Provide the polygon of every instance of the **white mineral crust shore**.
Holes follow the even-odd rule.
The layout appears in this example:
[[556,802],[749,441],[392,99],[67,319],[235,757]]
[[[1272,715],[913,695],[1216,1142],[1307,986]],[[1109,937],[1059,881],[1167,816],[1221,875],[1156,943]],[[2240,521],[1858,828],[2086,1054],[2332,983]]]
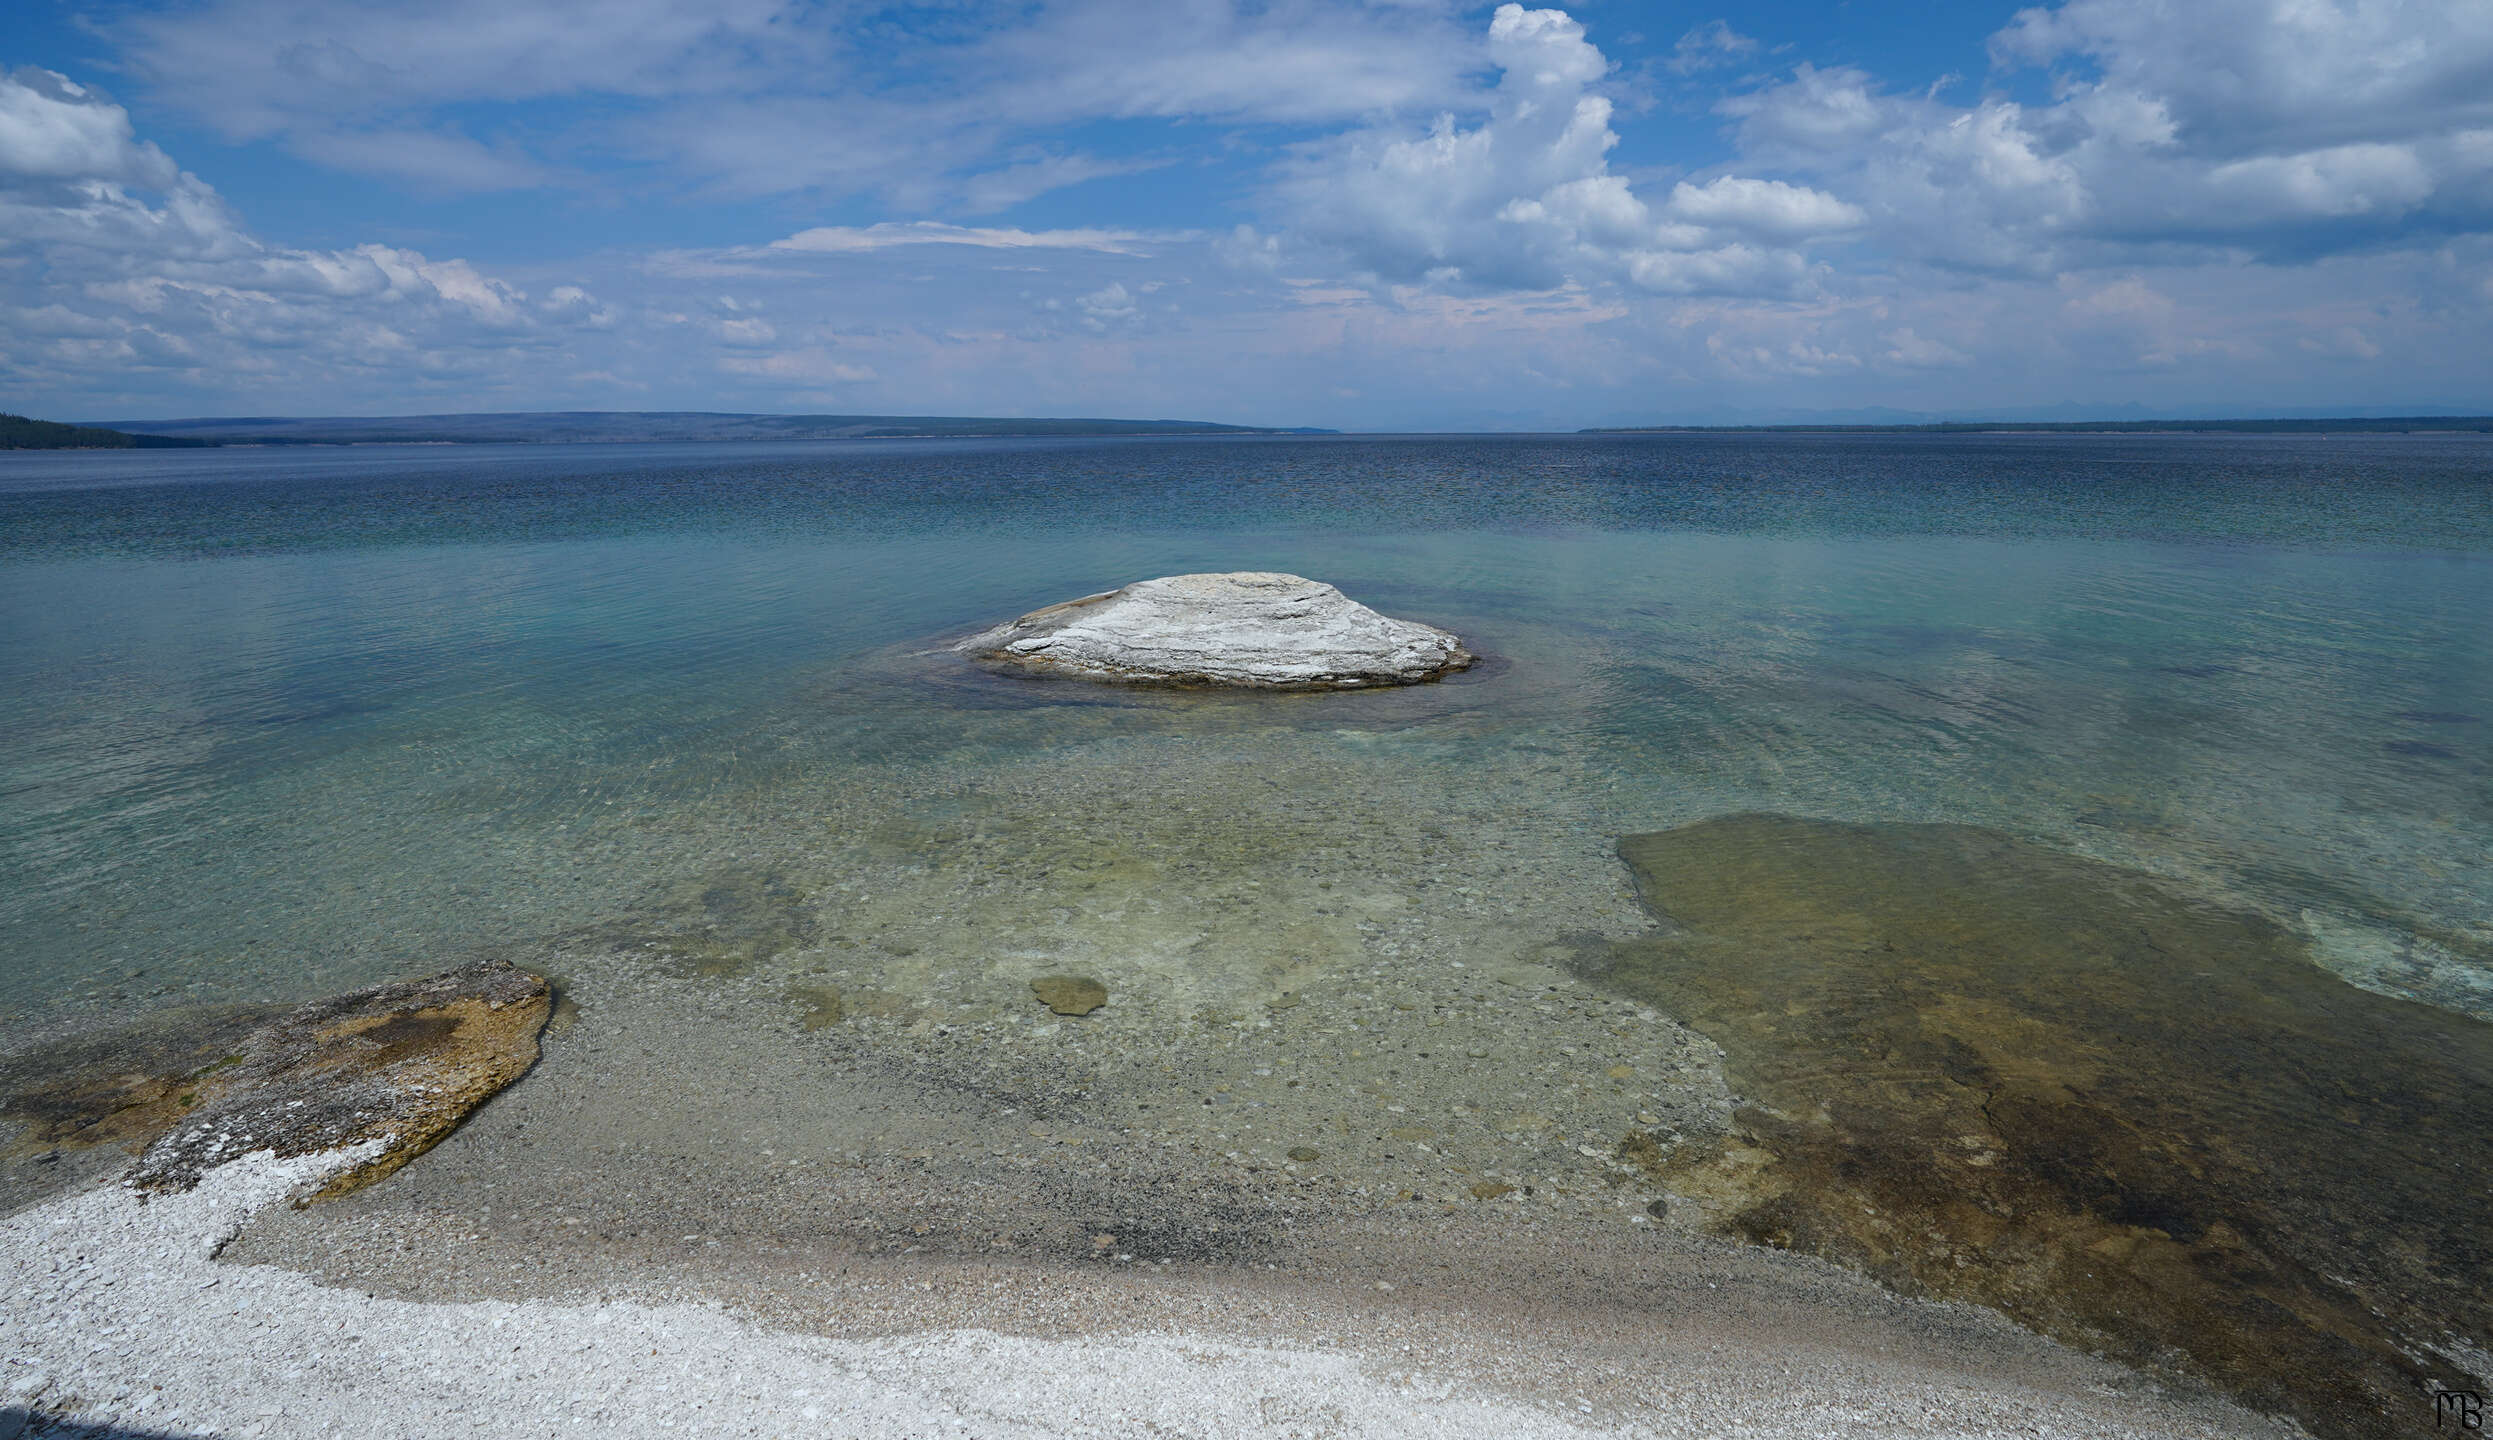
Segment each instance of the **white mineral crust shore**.
[[340,1167],[344,1154],[282,1161],[262,1152],[211,1171],[195,1190],[144,1199],[118,1186],[62,1197],[0,1221],[0,1403],[69,1419],[170,1433],[429,1435],[809,1435],[851,1437],[1134,1435],[1175,1436],[1578,1437],[1602,1433],[1448,1384],[1414,1387],[1365,1374],[1355,1355],[1256,1348],[1167,1334],[1047,1342],[968,1329],[863,1343],[775,1333],[698,1305],[404,1302],[330,1288],[280,1268],[216,1265],[213,1255],[251,1215]]
[[1017,667],[1103,681],[1219,685],[1275,689],[1342,689],[1418,683],[1469,667],[1475,658],[1454,634],[1423,624],[1388,617],[1350,599],[1330,584],[1277,572],[1231,572],[1161,577],[1043,608],[969,638],[954,647],[964,655]]
[[1066,1341],[954,1328],[866,1341],[775,1332],[711,1306],[623,1301],[416,1303],[333,1288],[286,1269],[216,1263],[215,1254],[254,1213],[306,1188],[354,1158],[343,1152],[283,1161],[260,1151],[209,1171],[195,1190],[146,1198],[116,1185],[70,1193],[0,1220],[0,1433],[12,1434],[33,1414],[44,1427],[111,1426],[151,1435],[629,1436],[1020,1437],[1409,1437],[1413,1439],[1765,1434],[2113,1437],[2210,1433],[2201,1425],[2160,1426],[2158,1411],[1966,1372],[1936,1373],[1858,1352],[1817,1353],[1802,1345],[1732,1353],[1700,1336],[1650,1381],[1645,1420],[1575,1414],[1494,1392],[1507,1358],[1475,1343],[1451,1375],[1386,1350],[1258,1345],[1177,1333],[1093,1334]]

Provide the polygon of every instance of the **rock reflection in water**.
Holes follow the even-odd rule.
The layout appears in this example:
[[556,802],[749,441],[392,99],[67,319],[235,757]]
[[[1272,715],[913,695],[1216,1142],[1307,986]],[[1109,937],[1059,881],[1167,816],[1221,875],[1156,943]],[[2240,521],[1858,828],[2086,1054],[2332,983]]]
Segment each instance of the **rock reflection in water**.
[[1580,963],[1635,997],[1670,1009],[1723,1045],[1740,1106],[1730,1136],[1646,1150],[1657,1178],[1723,1231],[1855,1265],[1904,1291],[1990,1304],[2041,1330],[2137,1364],[2183,1363],[2257,1406],[2292,1415],[2323,1436],[2409,1435],[2429,1425],[2434,1387],[2476,1388],[2493,1326],[2493,1025],[2349,987],[2311,963],[2297,938],[2259,917],[2189,902],[2142,875],[1966,826],[1844,824],[1742,815],[1627,839],[1621,849],[1665,927],[1655,937],[1584,951]]

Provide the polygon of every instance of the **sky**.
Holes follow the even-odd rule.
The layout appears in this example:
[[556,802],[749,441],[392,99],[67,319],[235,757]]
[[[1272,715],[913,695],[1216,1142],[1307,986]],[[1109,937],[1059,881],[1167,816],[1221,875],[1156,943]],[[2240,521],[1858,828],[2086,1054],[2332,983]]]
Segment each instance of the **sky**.
[[2075,0],[2043,5],[1847,0],[1479,6],[1428,0],[858,0],[180,0],[173,4],[8,0],[0,14],[0,409],[65,419],[566,409],[1111,416],[1363,429],[1476,430],[1885,416],[2035,417],[2493,412],[2493,4],[2485,0]]

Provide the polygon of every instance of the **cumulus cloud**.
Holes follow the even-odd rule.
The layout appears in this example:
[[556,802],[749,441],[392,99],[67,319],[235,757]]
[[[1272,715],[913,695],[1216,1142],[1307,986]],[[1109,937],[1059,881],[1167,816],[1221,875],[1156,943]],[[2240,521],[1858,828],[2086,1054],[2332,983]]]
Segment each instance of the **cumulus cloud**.
[[0,77],[0,174],[19,184],[40,180],[140,185],[163,190],[174,183],[178,173],[172,161],[155,146],[137,140],[125,110],[106,103],[65,76],[27,66]]
[[312,370],[438,368],[461,351],[505,357],[572,323],[593,323],[607,311],[576,285],[532,308],[524,291],[465,262],[376,243],[323,251],[270,246],[253,236],[215,191],[134,133],[125,109],[48,70],[22,70],[0,78],[0,263],[9,273],[10,324],[0,327],[0,372],[29,389],[87,384],[108,391],[141,388],[153,378],[214,387],[243,377]]
[[2002,63],[2035,66],[2082,62],[2093,70],[2088,92],[2138,99],[2168,115],[2175,141],[2213,159],[2319,151],[2368,140],[2409,138],[2493,120],[2493,11],[2473,0],[2070,0],[2062,5],[2026,9],[1991,40],[1993,53]]
[[1700,226],[1731,229],[1780,238],[1795,239],[1850,230],[1862,225],[1865,215],[1858,207],[1825,193],[1779,181],[1723,175],[1700,186],[1681,181],[1674,188],[1667,208],[1672,217]]
[[2053,250],[2089,213],[2095,200],[2072,157],[2054,152],[2015,102],[1991,101],[1963,110],[1923,96],[1886,93],[1866,73],[1850,68],[1823,70],[1803,64],[1789,81],[1726,102],[1723,109],[1738,120],[1737,138],[1750,162],[1816,178],[1875,224],[1876,236],[1892,253],[1943,263],[2002,269],[2047,269],[2057,262]]
[[2285,258],[2382,243],[2416,226],[2475,231],[2493,224],[2493,155],[2481,140],[2493,115],[2493,12],[2476,0],[2349,0],[2324,6],[2284,0],[2072,0],[2022,12],[1990,44],[2004,68],[2051,67],[2055,97],[2037,105],[1990,94],[1966,106],[1887,86],[1860,69],[1799,66],[1786,78],[1722,102],[1747,162],[1811,179],[1857,205],[1890,255],[1940,264],[2048,273],[2074,265],[2120,263],[2141,247],[2189,245]]
[[1311,148],[1282,187],[1282,197],[1303,236],[1334,248],[1383,280],[1495,290],[1548,290],[1571,284],[1621,283],[1662,294],[1793,294],[1807,288],[1814,269],[1797,245],[1859,224],[1859,209],[1806,186],[1726,174],[1700,184],[1680,183],[1661,206],[1650,204],[1607,165],[1615,143],[1612,102],[1596,90],[1611,67],[1577,22],[1560,10],[1528,10],[1511,2],[1498,8],[1487,33],[1487,55],[1502,73],[1483,120],[1467,130],[1448,112],[1423,135],[1367,130]]

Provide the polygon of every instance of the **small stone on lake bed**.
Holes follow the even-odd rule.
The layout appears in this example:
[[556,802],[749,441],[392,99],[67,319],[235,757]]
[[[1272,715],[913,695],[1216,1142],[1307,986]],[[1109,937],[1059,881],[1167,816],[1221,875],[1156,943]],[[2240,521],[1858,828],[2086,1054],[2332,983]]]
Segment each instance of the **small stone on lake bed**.
[[1105,986],[1095,978],[1076,976],[1053,976],[1033,980],[1030,984],[1035,996],[1055,1014],[1067,1016],[1084,1016],[1105,1005],[1109,997]]
[[1286,1152],[1287,1156],[1291,1161],[1299,1163],[1310,1163],[1316,1161],[1319,1157],[1319,1152],[1311,1147],[1297,1146],[1290,1149]]

